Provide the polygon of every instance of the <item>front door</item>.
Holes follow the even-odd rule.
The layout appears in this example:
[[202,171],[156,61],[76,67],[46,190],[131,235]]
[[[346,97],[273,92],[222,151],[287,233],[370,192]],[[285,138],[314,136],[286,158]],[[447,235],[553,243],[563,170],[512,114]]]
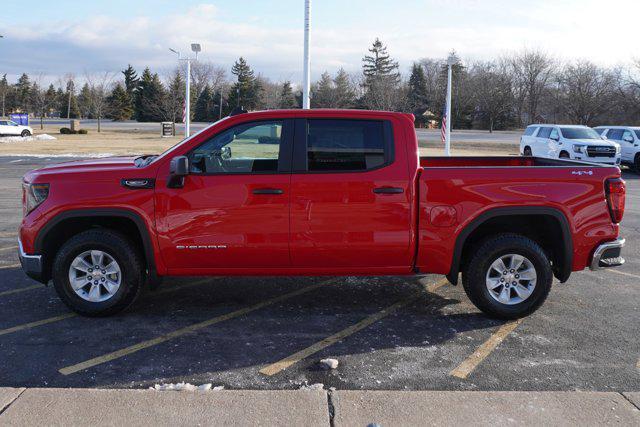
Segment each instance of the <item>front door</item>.
[[297,120],[294,155],[294,171],[292,176],[291,235],[291,253],[293,267],[321,274],[323,270],[348,273],[376,272],[376,268],[384,266],[396,269],[408,269],[412,262],[411,233],[411,181],[404,144],[394,148],[394,139],[407,138],[389,120],[345,120],[310,118]]
[[292,141],[292,120],[270,120],[245,123],[231,127],[214,136],[189,153],[190,173],[185,179],[183,188],[172,189],[160,185],[156,191],[156,213],[159,241],[164,260],[169,269],[215,269],[229,273],[238,270],[254,268],[285,268],[290,266],[289,251],[290,153]]

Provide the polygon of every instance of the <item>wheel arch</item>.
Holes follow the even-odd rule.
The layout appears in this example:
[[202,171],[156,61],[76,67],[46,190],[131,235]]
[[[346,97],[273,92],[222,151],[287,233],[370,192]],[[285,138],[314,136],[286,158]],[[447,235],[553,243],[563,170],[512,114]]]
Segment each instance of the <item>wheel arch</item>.
[[144,219],[138,214],[132,211],[124,209],[82,209],[62,212],[51,219],[47,223],[37,235],[34,244],[34,251],[43,255],[43,278],[47,281],[51,276],[52,266],[55,255],[64,242],[73,236],[83,231],[97,227],[101,227],[121,232],[134,241],[141,251],[151,280],[157,278],[157,271],[152,240]]
[[[457,236],[454,248],[450,269],[447,278],[451,284],[457,284],[459,272],[469,250],[473,248],[475,243],[493,233],[514,232],[514,228],[525,223],[529,224],[532,219],[539,219],[524,233],[517,230],[515,232],[531,238],[541,245],[548,253],[553,263],[554,276],[563,283],[568,279],[572,271],[573,255],[573,242],[569,222],[563,212],[558,209],[550,207],[524,206],[522,207],[513,207],[495,208],[484,212],[471,221]],[[544,226],[549,224],[557,229],[546,230]],[[559,235],[553,236],[556,231]],[[510,219],[505,221],[505,216]]]

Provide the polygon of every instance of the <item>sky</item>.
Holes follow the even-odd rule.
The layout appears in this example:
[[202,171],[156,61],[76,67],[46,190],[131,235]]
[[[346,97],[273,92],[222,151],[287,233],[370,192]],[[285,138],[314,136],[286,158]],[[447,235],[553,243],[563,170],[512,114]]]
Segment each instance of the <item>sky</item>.
[[[226,0],[222,1],[162,0],[46,0],[32,0],[23,7],[14,2],[0,14],[0,71],[14,78],[23,72],[51,77],[70,72],[79,76],[107,71],[118,72],[130,64],[137,68],[148,66],[161,73],[176,66],[176,58],[169,47],[188,53],[190,42],[200,42],[203,49],[200,58],[228,68],[242,55],[256,72],[276,81],[290,80],[298,84],[302,78],[304,0]],[[606,66],[623,65],[640,56],[640,0],[402,0],[312,0],[312,77],[317,79],[324,70],[333,73],[342,67],[351,73],[360,71],[362,58],[375,38],[380,37],[406,74],[413,61],[426,57],[443,58],[453,49],[466,61],[494,59],[502,54],[523,49],[540,49],[562,61],[587,59]]]

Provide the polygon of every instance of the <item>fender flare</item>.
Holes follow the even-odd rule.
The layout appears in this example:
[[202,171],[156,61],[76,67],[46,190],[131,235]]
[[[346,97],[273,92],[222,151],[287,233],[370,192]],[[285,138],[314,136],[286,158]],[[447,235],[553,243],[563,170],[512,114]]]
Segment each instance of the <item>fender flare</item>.
[[38,233],[34,242],[34,251],[37,253],[42,253],[45,240],[49,232],[62,222],[71,218],[86,217],[110,217],[125,218],[134,222],[140,234],[143,245],[143,249],[147,264],[150,279],[157,279],[157,271],[153,243],[149,231],[143,218],[136,212],[126,209],[118,209],[108,208],[104,209],[98,208],[93,209],[77,209],[61,212],[49,220],[46,224]]
[[463,249],[467,239],[477,228],[490,219],[503,216],[524,215],[541,215],[554,217],[559,223],[562,233],[562,238],[564,247],[562,253],[562,268],[554,268],[554,274],[560,282],[566,282],[571,274],[573,261],[573,241],[569,221],[563,212],[557,208],[537,206],[523,206],[519,207],[503,207],[493,208],[480,214],[469,223],[465,227],[457,236],[450,268],[449,272],[446,276],[450,283],[457,284],[461,258]]

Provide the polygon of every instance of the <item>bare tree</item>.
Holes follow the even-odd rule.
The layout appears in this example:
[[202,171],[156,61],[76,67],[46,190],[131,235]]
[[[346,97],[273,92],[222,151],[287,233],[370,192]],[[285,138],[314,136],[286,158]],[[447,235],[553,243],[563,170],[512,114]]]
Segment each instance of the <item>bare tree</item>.
[[91,111],[97,120],[97,131],[101,133],[101,120],[105,115],[108,108],[108,97],[113,80],[114,74],[110,72],[107,72],[95,75],[87,74],[85,78],[89,89],[89,94],[88,103]]
[[588,61],[580,60],[565,66],[560,77],[560,89],[563,95],[565,112],[569,120],[577,124],[592,125],[597,118],[606,112],[611,104],[613,94],[615,87],[615,78],[613,73]]
[[526,49],[507,58],[509,64],[511,69],[514,86],[514,92],[519,105],[518,108],[523,124],[528,124],[536,120],[539,112],[538,108],[542,97],[548,87],[549,83],[553,76],[556,67],[553,59],[549,56],[541,51]]
[[191,71],[192,84],[196,96],[200,94],[206,85],[210,86],[214,92],[220,90],[226,81],[226,73],[225,69],[210,62],[195,61],[192,62]]
[[511,79],[503,64],[492,62],[478,62],[473,65],[470,72],[471,76],[471,91],[477,106],[477,112],[485,116],[488,122],[490,132],[493,132],[496,120],[512,111],[513,107],[513,96]]

